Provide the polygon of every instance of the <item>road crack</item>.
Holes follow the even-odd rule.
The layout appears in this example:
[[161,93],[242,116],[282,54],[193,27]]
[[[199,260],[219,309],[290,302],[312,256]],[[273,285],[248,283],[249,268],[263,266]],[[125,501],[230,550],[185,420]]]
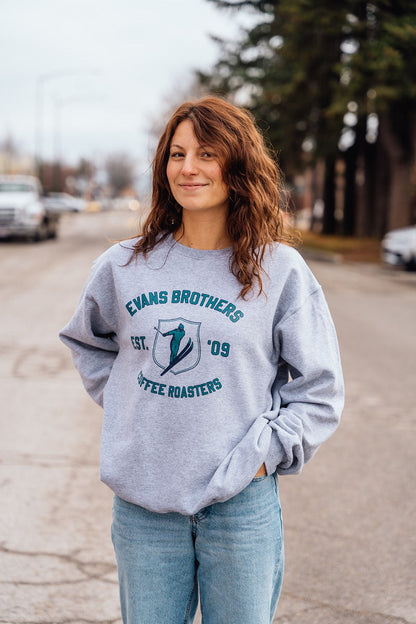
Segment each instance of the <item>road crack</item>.
[[67,355],[63,350],[57,348],[41,349],[36,346],[24,349],[19,353],[14,362],[12,372],[13,376],[20,379],[57,376],[63,371],[71,369],[71,362]]
[[333,614],[332,622],[339,622],[341,616],[351,616],[351,621],[355,624],[412,624],[411,621],[401,617],[369,610],[358,610],[314,600],[309,598],[293,594],[289,592],[284,592],[284,595],[292,599],[308,603],[311,605],[306,607],[301,607],[294,613],[282,615],[278,618],[279,624],[291,624],[298,621],[300,614],[305,614],[311,612],[325,611],[329,614]]
[[84,576],[82,578],[70,580],[42,581],[0,581],[1,585],[11,584],[17,586],[46,586],[75,585],[96,580],[113,585],[117,585],[117,581],[104,577],[117,571],[116,563],[101,561],[82,561],[77,557],[81,551],[77,550],[67,554],[52,553],[47,551],[27,551],[12,549],[1,543],[0,548],[0,552],[9,555],[13,555],[25,557],[36,558],[41,557],[54,559],[66,564],[70,564]]

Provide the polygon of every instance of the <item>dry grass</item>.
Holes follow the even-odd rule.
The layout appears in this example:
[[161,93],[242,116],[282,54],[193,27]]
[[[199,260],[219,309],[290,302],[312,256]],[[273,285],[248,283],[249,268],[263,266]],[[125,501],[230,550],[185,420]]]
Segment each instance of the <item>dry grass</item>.
[[349,237],[334,235],[322,235],[308,231],[300,231],[301,243],[298,249],[308,248],[326,253],[338,254],[343,260],[348,262],[367,262],[380,263],[380,255],[381,245],[379,240],[368,238],[363,238]]

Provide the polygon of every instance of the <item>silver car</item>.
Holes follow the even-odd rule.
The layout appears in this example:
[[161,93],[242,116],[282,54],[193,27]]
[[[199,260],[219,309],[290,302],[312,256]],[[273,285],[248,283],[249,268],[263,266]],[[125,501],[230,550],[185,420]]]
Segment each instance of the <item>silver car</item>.
[[87,205],[85,200],[81,198],[75,197],[67,193],[52,192],[44,198],[44,203],[49,212],[55,213],[78,212],[82,212],[86,210]]
[[414,226],[401,228],[388,232],[382,240],[382,257],[383,261],[390,265],[398,266],[402,266],[408,270],[416,271],[416,225]]

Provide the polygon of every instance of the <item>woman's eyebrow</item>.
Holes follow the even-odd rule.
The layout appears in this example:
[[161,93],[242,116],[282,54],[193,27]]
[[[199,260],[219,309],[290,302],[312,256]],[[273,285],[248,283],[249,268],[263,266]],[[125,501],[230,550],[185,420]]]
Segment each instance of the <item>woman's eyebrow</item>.
[[[207,144],[202,144],[197,146],[199,147],[197,148],[202,149],[212,149],[212,147]],[[170,147],[170,149],[175,148],[184,149],[181,145],[177,144],[171,144]]]

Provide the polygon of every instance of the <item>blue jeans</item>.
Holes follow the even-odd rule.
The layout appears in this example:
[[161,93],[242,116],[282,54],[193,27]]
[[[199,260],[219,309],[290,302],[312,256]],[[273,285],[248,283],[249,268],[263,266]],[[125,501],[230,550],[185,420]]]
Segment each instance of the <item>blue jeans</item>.
[[256,477],[247,488],[226,502],[212,504],[191,517],[175,513],[160,514],[148,511],[114,496],[112,535],[118,568],[122,616],[124,624],[192,624],[197,607],[199,591],[203,624],[271,624],[281,589],[283,574],[283,536],[277,476]]

